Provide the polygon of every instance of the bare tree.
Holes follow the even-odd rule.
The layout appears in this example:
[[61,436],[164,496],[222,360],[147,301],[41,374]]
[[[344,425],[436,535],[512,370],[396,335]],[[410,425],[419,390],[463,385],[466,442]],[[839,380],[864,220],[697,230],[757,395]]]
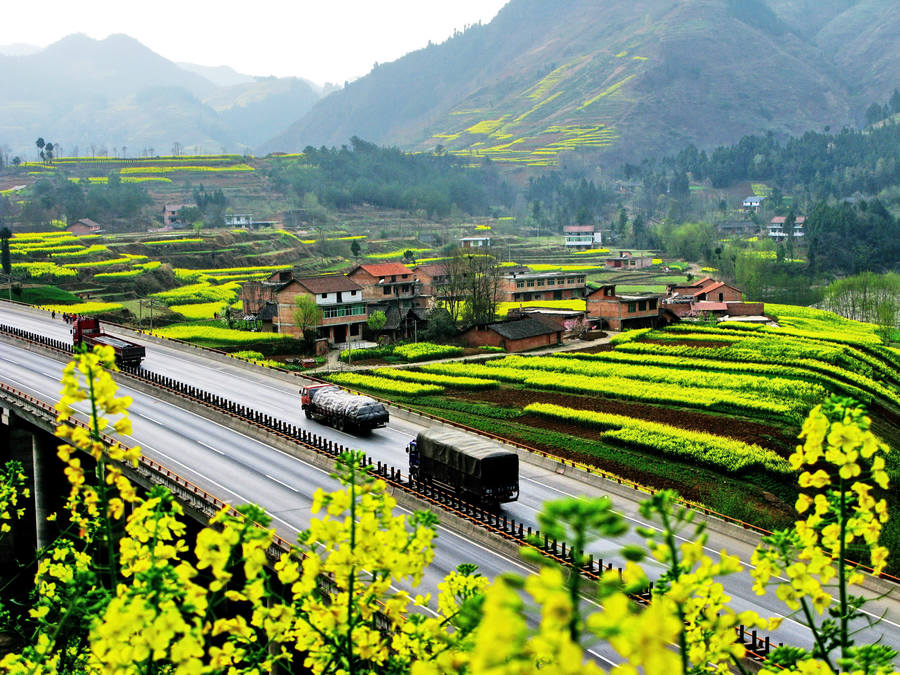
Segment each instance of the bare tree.
[[500,295],[501,274],[499,265],[492,256],[481,254],[468,254],[458,249],[443,264],[444,274],[435,278],[434,291],[436,298],[447,310],[454,321],[462,320],[465,324],[484,324],[494,320]]

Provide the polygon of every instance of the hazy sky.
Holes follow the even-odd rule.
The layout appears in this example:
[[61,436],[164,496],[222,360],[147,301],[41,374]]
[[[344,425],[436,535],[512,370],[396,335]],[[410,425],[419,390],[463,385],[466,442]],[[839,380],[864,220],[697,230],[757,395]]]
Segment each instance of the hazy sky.
[[211,66],[228,65],[248,75],[301,76],[319,83],[340,83],[365,75],[375,62],[384,63],[427,45],[428,41],[440,42],[470,23],[488,23],[508,0],[156,0],[147,3],[136,0],[5,0],[0,25],[0,45],[22,43],[45,46],[71,33],[81,32],[99,40],[112,33],[126,33],[170,60]]

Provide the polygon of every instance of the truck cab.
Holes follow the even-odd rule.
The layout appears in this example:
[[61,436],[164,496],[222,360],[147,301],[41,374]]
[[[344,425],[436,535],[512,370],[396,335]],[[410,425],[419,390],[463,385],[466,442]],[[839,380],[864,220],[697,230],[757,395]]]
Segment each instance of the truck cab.
[[311,403],[311,399],[314,392],[326,387],[332,387],[335,385],[323,384],[314,384],[301,388],[299,391],[301,399],[301,408],[304,409]]

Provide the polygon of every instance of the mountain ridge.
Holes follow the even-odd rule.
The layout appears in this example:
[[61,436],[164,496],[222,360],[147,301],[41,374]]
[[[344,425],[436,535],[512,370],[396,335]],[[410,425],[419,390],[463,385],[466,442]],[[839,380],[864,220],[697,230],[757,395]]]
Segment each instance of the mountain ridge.
[[[734,141],[747,133],[801,134],[808,130],[856,124],[867,104],[885,97],[900,78],[900,64],[884,43],[895,31],[888,0],[824,0],[822,16],[810,0],[608,0],[602,4],[588,0],[510,0],[493,21],[380,67],[321,101],[283,133],[260,146],[260,151],[298,151],[307,145],[341,145],[352,135],[410,150],[433,150],[436,146],[477,159],[489,158],[536,166],[555,166],[564,161],[595,161],[612,166],[690,143],[707,148]],[[858,45],[825,38],[820,45],[802,29],[812,13],[818,17],[813,38],[828,26],[841,26],[841,17],[859,16],[857,24],[885,18],[880,40],[873,46],[872,31],[857,37]],[[883,64],[879,82],[862,70],[864,60]]]

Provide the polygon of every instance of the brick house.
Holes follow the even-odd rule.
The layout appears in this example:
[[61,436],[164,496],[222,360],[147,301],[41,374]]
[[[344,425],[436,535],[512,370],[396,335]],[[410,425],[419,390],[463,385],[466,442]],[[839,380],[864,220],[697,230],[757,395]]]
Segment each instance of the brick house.
[[589,317],[601,320],[600,328],[607,328],[618,331],[634,328],[653,327],[657,325],[660,319],[661,306],[659,295],[652,294],[632,295],[617,295],[615,291],[615,285],[605,285],[591,292],[586,298],[587,313]]
[[692,284],[683,286],[669,285],[667,289],[666,302],[697,302],[702,301],[725,302],[736,302],[742,300],[742,292],[735,287],[709,277],[705,277]]
[[172,225],[180,222],[178,218],[178,213],[181,209],[194,207],[196,205],[190,204],[165,204],[163,208],[163,221],[164,225]]
[[428,296],[435,296],[435,286],[439,286],[447,281],[447,269],[445,265],[438,263],[433,263],[429,264],[421,264],[411,269],[415,279],[420,283],[421,293]]
[[654,260],[650,257],[634,256],[630,251],[621,251],[618,256],[608,257],[604,258],[604,264],[607,269],[638,269],[652,266]]
[[504,348],[508,352],[518,352],[561,344],[564,328],[557,324],[542,321],[532,317],[516,319],[471,327],[459,337],[470,346],[495,346]]
[[324,275],[295,279],[289,269],[275,273],[263,282],[249,282],[243,285],[241,297],[245,314],[255,316],[272,314],[272,327],[273,331],[301,338],[302,332],[294,320],[295,299],[299,296],[311,297],[323,311],[323,317],[319,325],[319,334],[333,344],[362,338],[362,326],[368,318],[367,305],[363,297],[363,288],[343,275]]
[[93,234],[98,234],[103,232],[102,227],[94,221],[88,218],[82,218],[67,227],[65,230],[71,234],[79,236]]
[[499,302],[519,302],[568,299],[584,297],[586,286],[586,278],[583,273],[549,272],[532,272],[520,273],[516,272],[501,277],[499,287]]
[[412,307],[426,307],[428,298],[422,293],[422,285],[418,282],[412,269],[400,263],[379,263],[358,265],[350,270],[346,276],[355,282],[362,288],[363,298],[370,303],[387,303],[396,305],[400,310]]

